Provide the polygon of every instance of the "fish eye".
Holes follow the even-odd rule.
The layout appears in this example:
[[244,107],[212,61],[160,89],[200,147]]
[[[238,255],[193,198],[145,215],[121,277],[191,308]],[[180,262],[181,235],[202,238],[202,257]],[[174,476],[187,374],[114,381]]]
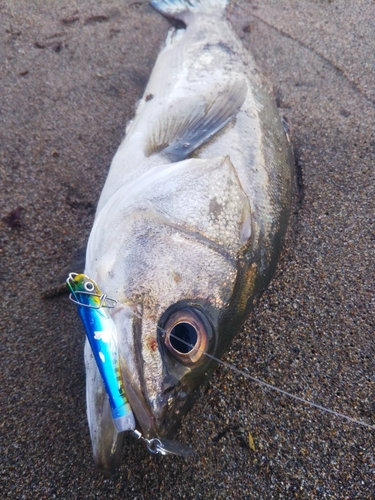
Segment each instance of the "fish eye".
[[182,354],[189,353],[196,346],[198,336],[197,331],[194,326],[187,322],[179,322],[169,331],[170,343],[173,349]]
[[204,354],[207,350],[212,336],[212,329],[207,319],[202,312],[189,308],[183,308],[169,316],[163,328],[165,332],[164,342],[166,347],[173,356],[182,363],[186,365],[194,364],[205,358]]
[[84,285],[84,287],[87,292],[91,292],[94,291],[94,284],[90,282],[85,282]]

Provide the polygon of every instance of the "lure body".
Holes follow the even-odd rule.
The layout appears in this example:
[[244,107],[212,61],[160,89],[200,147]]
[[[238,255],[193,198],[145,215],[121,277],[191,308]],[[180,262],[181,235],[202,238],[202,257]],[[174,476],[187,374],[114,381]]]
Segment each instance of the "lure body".
[[72,300],[77,304],[79,313],[98,368],[104,384],[109,401],[113,419],[117,432],[121,432],[135,429],[135,423],[133,413],[125,395],[121,374],[117,344],[117,330],[108,309],[112,307],[112,299],[107,299],[100,291],[96,283],[84,274],[76,275],[72,272],[67,281],[72,293]]

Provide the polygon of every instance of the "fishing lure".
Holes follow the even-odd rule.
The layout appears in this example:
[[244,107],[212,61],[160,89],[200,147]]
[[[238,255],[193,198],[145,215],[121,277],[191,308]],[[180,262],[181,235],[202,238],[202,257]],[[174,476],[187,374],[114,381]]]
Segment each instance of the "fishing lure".
[[88,339],[108,396],[115,428],[119,432],[135,430],[135,419],[130,405],[126,397],[122,380],[117,345],[117,331],[108,309],[116,307],[117,301],[102,294],[96,282],[84,274],[70,273],[66,283],[72,292],[69,297],[78,307],[78,311],[84,326]]

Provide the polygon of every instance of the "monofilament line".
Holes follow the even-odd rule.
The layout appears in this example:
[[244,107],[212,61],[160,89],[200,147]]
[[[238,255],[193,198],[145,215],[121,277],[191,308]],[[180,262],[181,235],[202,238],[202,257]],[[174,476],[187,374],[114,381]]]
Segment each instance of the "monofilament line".
[[[346,419],[348,422],[362,426],[375,431],[375,426],[367,423],[361,420],[355,419],[349,416],[317,404],[295,395],[289,392],[267,383],[257,378],[250,375],[244,371],[229,363],[221,360],[210,354],[200,349],[169,332],[169,335],[185,345],[202,353],[206,356],[224,366],[228,369],[232,370],[242,376],[264,387],[277,392],[311,407],[315,408],[323,412],[331,414],[339,418]],[[135,316],[142,319],[142,315],[136,313],[129,307],[129,311]],[[158,325],[157,329],[164,336],[168,333]]]
[[[174,338],[185,344],[192,349],[195,349],[204,354],[204,355],[221,364],[227,368],[252,381],[255,382],[264,387],[275,391],[295,400],[324,412],[331,414],[337,417],[345,419],[352,423],[366,427],[372,430],[375,430],[375,426],[360,420],[355,419],[349,416],[317,404],[295,395],[277,387],[276,387],[250,375],[244,371],[229,363],[221,360],[212,355],[197,348],[193,345],[185,341],[169,332],[169,336]],[[167,333],[159,327],[158,328],[163,334]]]

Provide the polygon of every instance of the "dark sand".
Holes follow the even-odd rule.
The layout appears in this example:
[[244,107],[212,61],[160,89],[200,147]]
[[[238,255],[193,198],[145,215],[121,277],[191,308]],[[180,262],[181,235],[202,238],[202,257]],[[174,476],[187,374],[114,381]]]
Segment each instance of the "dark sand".
[[[1,333],[1,414],[1,497],[9,499],[174,499],[253,498],[374,499],[374,431],[310,408],[247,380],[219,366],[202,398],[185,420],[179,439],[198,450],[194,458],[153,457],[130,436],[126,440],[121,470],[111,480],[95,474],[86,417],[83,351],[84,336],[75,310],[66,297],[42,300],[39,294],[59,277],[77,248],[85,245],[93,220],[95,207],[111,161],[141,95],[169,24],[144,1],[5,0],[0,6],[1,59],[0,106],[1,218],[20,205],[20,227],[9,228],[9,221],[1,220]],[[274,86],[280,111],[289,122],[302,189],[286,248],[274,280],[225,359],[272,384],[353,417],[375,424],[374,309],[374,124],[374,2],[368,1],[314,0],[235,1],[228,12],[234,27]],[[254,439],[255,452],[248,445],[249,431]]]

